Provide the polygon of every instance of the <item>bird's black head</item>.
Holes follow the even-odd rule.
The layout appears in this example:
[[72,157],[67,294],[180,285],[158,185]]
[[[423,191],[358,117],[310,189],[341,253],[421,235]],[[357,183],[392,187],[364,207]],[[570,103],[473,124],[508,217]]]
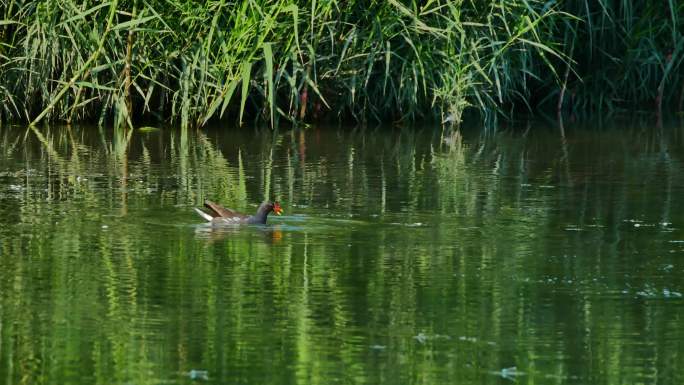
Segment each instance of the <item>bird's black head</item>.
[[273,212],[277,215],[282,215],[283,211],[283,210],[279,202],[263,202],[260,206],[258,210],[258,213],[268,214],[272,211]]

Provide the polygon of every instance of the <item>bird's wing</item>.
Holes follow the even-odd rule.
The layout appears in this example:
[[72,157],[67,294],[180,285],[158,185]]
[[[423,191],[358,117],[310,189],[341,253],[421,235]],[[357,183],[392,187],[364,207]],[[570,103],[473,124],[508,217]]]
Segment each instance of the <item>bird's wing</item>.
[[231,209],[223,207],[213,202],[206,200],[204,206],[211,211],[211,215],[214,217],[245,217],[245,215],[237,212]]

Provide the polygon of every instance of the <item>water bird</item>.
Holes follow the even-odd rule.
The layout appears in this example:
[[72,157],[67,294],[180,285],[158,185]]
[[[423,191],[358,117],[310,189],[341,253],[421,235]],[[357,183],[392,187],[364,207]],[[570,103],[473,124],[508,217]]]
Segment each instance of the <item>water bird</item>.
[[273,212],[277,215],[281,215],[284,211],[278,202],[262,202],[254,215],[243,214],[210,201],[205,200],[204,207],[209,211],[208,213],[197,208],[194,209],[201,217],[215,225],[259,224],[266,224],[268,214]]

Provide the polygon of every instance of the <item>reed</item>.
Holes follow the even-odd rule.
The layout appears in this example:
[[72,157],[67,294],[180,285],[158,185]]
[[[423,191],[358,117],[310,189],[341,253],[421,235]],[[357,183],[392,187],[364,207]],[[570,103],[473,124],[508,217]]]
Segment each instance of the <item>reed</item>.
[[582,2],[566,2],[565,11],[577,16],[579,21],[564,24],[561,31],[568,56],[573,56],[574,64],[567,85],[571,95],[566,104],[578,112],[619,112],[635,108],[660,113],[664,108],[681,111],[684,106],[684,36],[682,26],[684,19],[684,3],[680,1],[628,1],[602,0],[593,2],[586,0]]
[[235,122],[264,122],[274,126],[281,121],[298,122],[325,119],[353,119],[357,121],[409,121],[419,119],[439,119],[458,122],[468,107],[486,120],[509,115],[521,107],[529,111],[570,102],[575,110],[622,106],[658,99],[660,104],[676,106],[676,99],[684,100],[681,22],[684,6],[669,0],[667,8],[654,1],[636,4],[629,1],[555,5],[541,1],[478,2],[458,0],[390,0],[381,2],[325,0],[212,0],[203,2],[171,0],[78,1],[72,0],[29,1],[0,0],[3,15],[0,24],[0,120],[38,122],[42,119],[123,124],[158,119],[188,127],[200,126],[219,119]]

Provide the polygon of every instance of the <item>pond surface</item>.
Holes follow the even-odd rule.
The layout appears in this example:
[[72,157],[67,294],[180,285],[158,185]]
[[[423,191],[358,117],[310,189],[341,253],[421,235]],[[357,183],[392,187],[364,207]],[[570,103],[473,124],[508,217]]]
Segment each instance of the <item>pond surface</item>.
[[[617,127],[603,130],[567,129],[563,138],[556,128],[533,127],[487,134],[480,131],[444,132],[437,128],[384,130],[321,128],[277,132],[228,129],[195,131],[115,132],[89,127],[30,129],[0,128],[0,384],[508,384],[684,384],[684,125],[667,129]],[[249,213],[264,199],[280,200],[286,214],[270,218],[267,226],[211,228],[194,211],[206,198]]]

